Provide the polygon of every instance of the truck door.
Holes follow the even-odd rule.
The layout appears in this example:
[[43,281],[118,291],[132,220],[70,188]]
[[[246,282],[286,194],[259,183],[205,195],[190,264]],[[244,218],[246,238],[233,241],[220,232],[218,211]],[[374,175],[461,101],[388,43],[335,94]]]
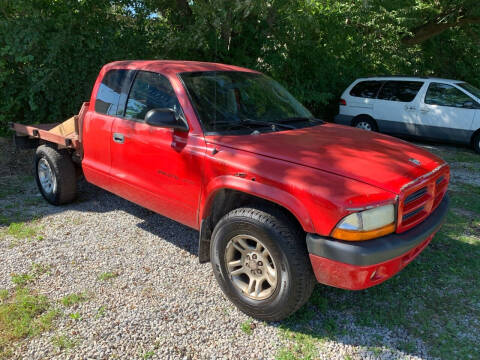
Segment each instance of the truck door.
[[122,69],[114,69],[104,73],[102,71],[96,84],[92,93],[92,97],[89,110],[86,115],[83,124],[83,142],[84,156],[82,160],[82,166],[85,177],[88,181],[101,187],[110,190],[111,183],[110,178],[111,156],[110,152],[111,136],[111,129],[115,118],[119,115],[119,111],[123,111],[124,106],[118,104],[122,103],[125,104],[126,93],[129,87],[135,71]]
[[201,183],[201,166],[205,149],[204,137],[189,136],[189,132],[147,125],[144,120],[146,114],[150,109],[163,108],[174,109],[178,116],[184,116],[180,105],[169,80],[157,72],[139,71],[134,80],[126,104],[123,117],[116,118],[113,124],[111,142],[111,158],[112,192],[163,215],[192,227],[197,227],[197,214]]

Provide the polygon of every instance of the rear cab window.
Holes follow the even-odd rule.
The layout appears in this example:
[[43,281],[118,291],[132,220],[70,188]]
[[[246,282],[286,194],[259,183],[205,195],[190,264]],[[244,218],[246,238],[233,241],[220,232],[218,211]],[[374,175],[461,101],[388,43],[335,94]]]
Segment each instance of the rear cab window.
[[361,81],[355,85],[350,91],[350,95],[355,97],[368,98],[376,98],[379,91],[381,87],[382,83],[381,81]]
[[123,69],[109,70],[104,76],[97,92],[95,103],[95,112],[102,114],[114,116],[122,116],[123,112],[129,85],[134,74],[135,71]]
[[386,81],[380,91],[378,95],[378,99],[382,100],[402,102],[409,102],[413,101],[424,83],[420,81]]

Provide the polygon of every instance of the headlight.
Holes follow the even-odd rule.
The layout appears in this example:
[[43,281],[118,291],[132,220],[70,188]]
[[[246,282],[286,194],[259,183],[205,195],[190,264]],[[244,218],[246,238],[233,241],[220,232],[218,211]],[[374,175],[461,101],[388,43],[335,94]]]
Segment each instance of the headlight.
[[335,228],[332,233],[332,237],[340,240],[357,241],[366,240],[386,235],[395,231],[395,209],[393,204],[390,204],[351,214],[342,219]]

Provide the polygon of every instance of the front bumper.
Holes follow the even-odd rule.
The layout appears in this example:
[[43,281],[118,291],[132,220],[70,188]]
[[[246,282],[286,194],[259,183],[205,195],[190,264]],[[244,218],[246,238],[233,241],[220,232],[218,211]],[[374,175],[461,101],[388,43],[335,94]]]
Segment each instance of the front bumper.
[[380,283],[388,279],[397,273],[409,263],[426,247],[443,223],[447,214],[449,200],[446,194],[441,203],[427,219],[412,229],[400,234],[392,234],[372,240],[353,242],[341,241],[313,234],[307,234],[307,245],[313,269],[318,282],[328,285],[345,289],[356,290],[364,289]]

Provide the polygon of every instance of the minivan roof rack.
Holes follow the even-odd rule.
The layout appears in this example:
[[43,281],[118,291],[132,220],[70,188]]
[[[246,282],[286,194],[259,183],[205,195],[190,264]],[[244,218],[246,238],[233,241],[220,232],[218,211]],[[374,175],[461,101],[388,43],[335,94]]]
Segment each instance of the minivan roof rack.
[[383,74],[381,75],[371,75],[367,77],[379,77],[377,78],[386,77],[404,77],[417,78],[428,79],[432,77],[427,76],[418,76],[405,74],[401,74],[389,75]]

